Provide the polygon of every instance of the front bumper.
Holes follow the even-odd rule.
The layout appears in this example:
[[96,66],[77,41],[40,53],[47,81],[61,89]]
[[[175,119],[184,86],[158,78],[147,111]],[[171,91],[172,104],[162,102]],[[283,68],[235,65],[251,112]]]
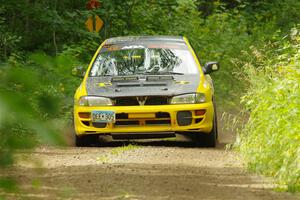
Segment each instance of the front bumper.
[[[92,107],[84,107],[75,105],[74,110],[74,121],[75,131],[77,135],[92,134],[104,134],[125,133],[153,133],[153,134],[161,132],[198,132],[207,133],[211,132],[213,125],[213,121],[214,111],[212,102],[206,102],[208,103],[196,104],[172,105],[139,106],[114,106]],[[102,110],[114,111],[116,114],[116,122],[112,123],[102,124],[92,122],[91,117],[92,116],[81,118],[78,113],[90,113],[95,110]],[[186,120],[184,124],[182,121],[182,115]]]

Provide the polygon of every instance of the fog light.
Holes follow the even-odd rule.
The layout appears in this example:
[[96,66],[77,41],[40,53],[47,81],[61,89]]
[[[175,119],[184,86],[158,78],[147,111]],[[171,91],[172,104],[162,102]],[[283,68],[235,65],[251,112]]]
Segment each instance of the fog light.
[[179,126],[187,126],[192,124],[192,113],[189,111],[181,111],[177,112],[177,122]]
[[201,116],[205,114],[206,112],[206,110],[196,110],[195,113],[196,116]]
[[90,118],[90,113],[88,112],[80,112],[79,115],[80,119],[81,118],[87,119]]

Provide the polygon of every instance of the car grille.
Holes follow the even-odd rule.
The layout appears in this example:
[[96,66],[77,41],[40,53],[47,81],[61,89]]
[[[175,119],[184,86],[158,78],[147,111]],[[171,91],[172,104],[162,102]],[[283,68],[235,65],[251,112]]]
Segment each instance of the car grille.
[[[157,126],[165,126],[169,127],[172,126],[172,118],[170,113],[168,112],[156,112],[150,113],[152,112],[148,113],[116,113],[116,120],[113,124],[112,122],[112,127],[134,127]],[[195,111],[178,111],[175,116],[174,115],[176,121],[179,126],[187,126],[195,124],[201,123],[203,119],[203,116],[198,116],[200,117],[195,116]],[[85,126],[90,127],[101,128],[105,128],[110,124],[97,122],[92,122],[91,118],[90,117],[85,119],[84,118],[80,118],[81,123]]]
[[165,105],[169,104],[169,97],[159,96],[153,96],[149,97],[119,97],[114,99],[115,103],[115,106],[136,106],[140,105],[139,100],[137,99],[144,100],[145,100],[144,105]]
[[127,113],[122,113],[116,114],[116,121],[114,125],[117,126],[137,126],[156,125],[171,125],[171,118],[169,113],[165,112],[159,112],[155,113],[155,118],[135,119],[131,119],[129,118]]

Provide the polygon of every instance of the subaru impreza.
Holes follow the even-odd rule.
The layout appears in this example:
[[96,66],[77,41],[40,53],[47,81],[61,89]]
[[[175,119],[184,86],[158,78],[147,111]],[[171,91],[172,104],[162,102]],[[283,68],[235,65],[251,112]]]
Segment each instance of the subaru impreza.
[[214,97],[214,89],[213,82],[209,74],[219,69],[218,62],[209,62],[202,67],[189,41],[184,37],[156,36],[144,36],[142,37],[119,37],[108,39],[102,43],[92,59],[83,79],[74,96],[74,118],[75,140],[77,146],[83,146],[101,136],[109,135],[115,138],[125,137],[132,138],[140,136],[147,136],[147,138],[155,138],[159,136],[169,137],[178,134],[193,135],[196,142],[203,142],[210,147],[215,147],[217,139],[217,124]]

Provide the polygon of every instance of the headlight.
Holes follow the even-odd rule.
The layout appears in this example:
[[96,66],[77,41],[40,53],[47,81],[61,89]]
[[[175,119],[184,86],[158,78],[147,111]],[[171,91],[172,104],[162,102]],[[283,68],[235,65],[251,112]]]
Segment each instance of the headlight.
[[91,96],[85,96],[80,98],[78,104],[81,106],[110,106],[114,104],[112,102],[111,99],[103,97]]
[[189,104],[204,103],[206,101],[205,94],[201,93],[191,93],[193,94],[188,94],[176,96],[172,98],[170,103],[173,104]]

